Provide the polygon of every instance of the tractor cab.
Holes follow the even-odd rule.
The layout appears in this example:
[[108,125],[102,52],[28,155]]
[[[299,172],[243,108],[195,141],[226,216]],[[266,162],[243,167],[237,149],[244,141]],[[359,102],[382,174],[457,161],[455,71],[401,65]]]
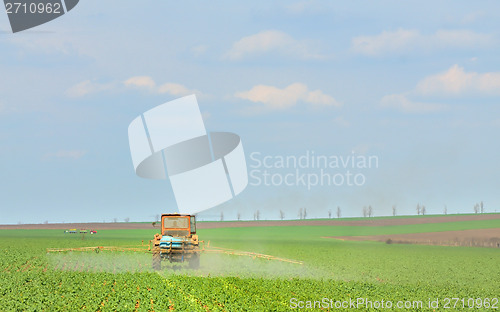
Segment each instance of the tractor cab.
[[196,233],[196,224],[195,215],[168,214],[162,214],[162,236],[186,237],[190,237]]

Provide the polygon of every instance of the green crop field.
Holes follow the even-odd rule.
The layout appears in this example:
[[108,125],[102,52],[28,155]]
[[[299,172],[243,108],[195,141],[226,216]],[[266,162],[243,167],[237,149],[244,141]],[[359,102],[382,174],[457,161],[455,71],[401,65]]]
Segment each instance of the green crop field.
[[[321,304],[324,310],[351,310],[344,304],[362,297],[366,304],[357,307],[359,311],[376,310],[377,301],[407,304],[407,308],[397,309],[394,305],[390,310],[412,311],[431,310],[498,310],[500,293],[500,248],[484,248],[389,244],[374,242],[341,241],[322,237],[329,236],[368,235],[444,231],[500,227],[500,220],[493,220],[377,227],[320,226],[222,228],[199,230],[200,238],[215,246],[263,253],[285,258],[303,261],[304,265],[248,257],[217,254],[202,254],[200,270],[191,270],[179,265],[164,265],[162,272],[151,271],[151,255],[144,253],[118,252],[81,252],[47,253],[45,248],[92,246],[117,246],[140,245],[142,240],[148,242],[156,230],[102,230],[96,235],[87,235],[83,241],[80,235],[63,234],[62,230],[0,230],[0,311],[252,311],[287,311],[296,306]],[[439,309],[429,308],[428,302],[439,299]],[[459,298],[458,302],[449,299],[448,309],[444,309],[447,298]],[[340,302],[340,308],[334,307],[334,302]]]

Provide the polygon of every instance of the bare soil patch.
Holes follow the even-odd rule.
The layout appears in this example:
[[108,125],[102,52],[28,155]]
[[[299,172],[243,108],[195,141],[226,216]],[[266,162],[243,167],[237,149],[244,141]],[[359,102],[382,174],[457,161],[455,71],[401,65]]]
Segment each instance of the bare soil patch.
[[500,248],[500,228],[494,228],[492,229],[477,229],[457,231],[435,232],[404,234],[381,235],[367,236],[350,236],[328,237],[342,240],[361,241],[376,241],[385,242],[389,244],[395,243],[400,244],[422,244],[431,245],[454,246],[469,246],[492,247]]
[[496,214],[467,215],[447,216],[432,216],[416,218],[410,218],[372,219],[368,218],[360,220],[324,219],[326,220],[303,220],[281,221],[238,221],[216,222],[202,222],[198,224],[198,228],[202,229],[232,227],[244,227],[267,226],[350,226],[380,226],[403,225],[416,224],[439,223],[478,220],[500,219],[500,213]]

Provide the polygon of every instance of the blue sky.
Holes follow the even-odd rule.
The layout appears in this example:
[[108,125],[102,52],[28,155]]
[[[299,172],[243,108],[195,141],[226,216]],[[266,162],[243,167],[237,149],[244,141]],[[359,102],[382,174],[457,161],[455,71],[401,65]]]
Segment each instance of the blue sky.
[[[175,201],[168,181],[144,180],[135,175],[130,157],[127,135],[128,124],[141,113],[164,102],[192,93],[196,94],[208,131],[233,131],[241,136],[247,159],[254,152],[272,156],[301,155],[311,150],[320,155],[376,155],[380,161],[377,168],[357,170],[366,177],[365,185],[353,187],[250,186],[235,199],[202,214],[205,219],[218,218],[222,210],[226,219],[235,219],[238,212],[246,219],[251,219],[258,208],[263,219],[277,219],[282,209],[287,218],[297,218],[298,208],[307,207],[309,217],[326,217],[328,210],[341,206],[343,216],[360,216],[363,206],[372,205],[376,215],[390,215],[395,204],[399,214],[414,214],[417,203],[425,205],[428,213],[442,213],[446,204],[449,213],[473,211],[474,204],[482,200],[488,212],[500,210],[499,148],[500,120],[499,3],[494,1],[471,2],[373,1],[254,1],[243,4],[231,2],[103,1],[85,0],[63,17],[28,31],[12,34],[6,14],[0,14],[0,214],[0,223],[124,220],[147,221],[159,213],[175,210]],[[275,168],[273,174],[287,174],[287,170]]]

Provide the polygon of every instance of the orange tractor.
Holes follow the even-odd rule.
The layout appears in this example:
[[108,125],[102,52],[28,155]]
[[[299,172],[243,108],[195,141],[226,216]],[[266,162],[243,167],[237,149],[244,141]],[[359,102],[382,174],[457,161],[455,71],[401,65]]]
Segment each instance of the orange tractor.
[[152,266],[154,270],[161,270],[161,260],[167,260],[170,262],[183,262],[188,261],[191,268],[195,269],[199,267],[200,259],[200,242],[196,233],[196,221],[194,215],[178,214],[162,214],[161,219],[161,234],[155,234],[152,242]]
[[240,251],[232,249],[217,247],[213,247],[209,248],[210,242],[205,246],[203,241],[200,241],[196,232],[196,220],[194,215],[182,214],[162,214],[161,219],[161,234],[155,234],[153,240],[151,240],[148,249],[143,243],[139,246],[104,246],[61,248],[48,248],[46,252],[93,251],[97,253],[101,251],[119,252],[139,252],[152,253],[152,266],[154,270],[161,270],[161,264],[162,260],[179,263],[185,261],[189,263],[190,268],[197,269],[200,264],[200,256],[201,252],[210,253],[225,254],[237,256],[248,256],[254,258],[259,258],[299,264],[303,264],[302,261],[287,259],[269,255],[246,251]]

